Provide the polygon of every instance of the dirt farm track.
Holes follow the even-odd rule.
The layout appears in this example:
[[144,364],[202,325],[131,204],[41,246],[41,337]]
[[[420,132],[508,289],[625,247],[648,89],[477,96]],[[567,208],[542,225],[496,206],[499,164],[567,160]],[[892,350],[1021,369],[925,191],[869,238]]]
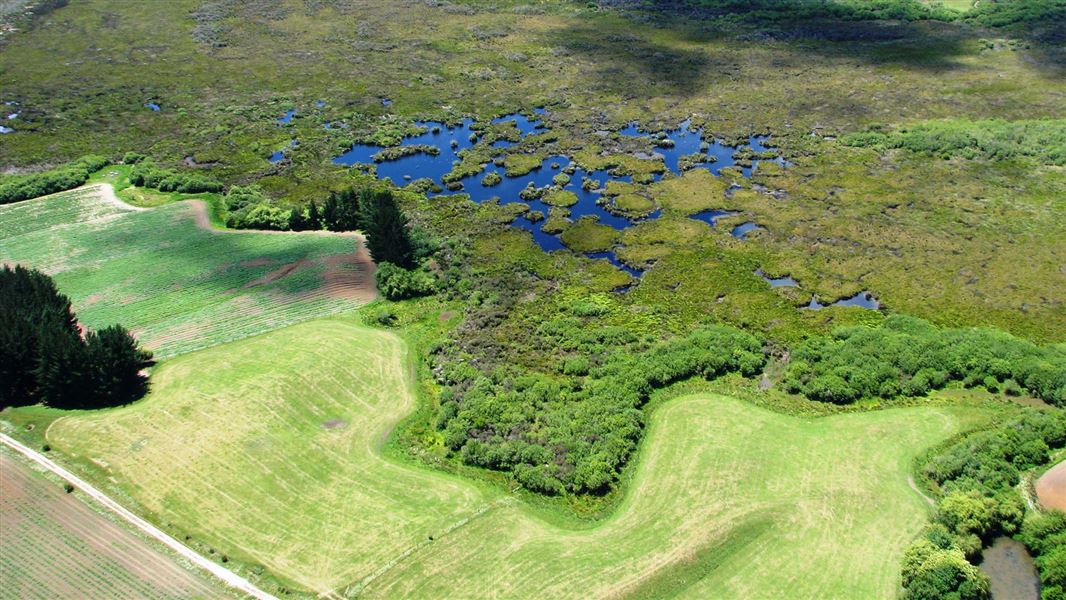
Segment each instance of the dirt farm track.
[[0,450],[0,552],[0,571],[5,582],[0,589],[0,599],[49,598],[194,598],[227,596],[221,585],[205,573],[184,567],[130,531],[93,509],[79,498],[12,457],[8,449],[19,452],[64,479],[67,483],[146,535],[166,545],[185,561],[209,572],[227,585],[252,597],[267,600],[274,598],[249,582],[189,549],[165,533],[131,513],[88,484],[46,458],[5,435],[0,440],[6,447]]

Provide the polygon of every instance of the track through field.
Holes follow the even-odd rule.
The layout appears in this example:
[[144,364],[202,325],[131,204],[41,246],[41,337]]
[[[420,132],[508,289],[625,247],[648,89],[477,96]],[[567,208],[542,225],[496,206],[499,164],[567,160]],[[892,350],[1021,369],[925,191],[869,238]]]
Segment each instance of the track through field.
[[[65,495],[5,454],[0,453],[4,494],[0,498],[0,512],[4,541],[0,545],[0,564],[5,575],[0,598],[59,597],[94,597],[191,598],[219,596],[219,592],[199,575],[186,571],[141,540],[95,513],[76,498]],[[0,432],[0,443],[61,478],[94,501],[150,538],[166,546],[199,569],[211,574],[227,587],[259,600],[278,600],[251,583],[197,553],[123,507],[101,491],[39,453]]]

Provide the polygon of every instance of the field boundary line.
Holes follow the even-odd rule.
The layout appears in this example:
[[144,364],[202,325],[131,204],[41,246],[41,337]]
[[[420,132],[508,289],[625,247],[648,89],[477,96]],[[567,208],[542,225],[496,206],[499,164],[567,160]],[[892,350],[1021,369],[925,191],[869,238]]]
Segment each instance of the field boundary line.
[[99,490],[48,458],[5,434],[0,433],[0,442],[18,452],[66,481],[150,537],[165,545],[183,557],[222,581],[225,585],[260,600],[278,600],[278,598],[257,587],[253,583],[203,556],[124,507]]
[[74,190],[91,190],[95,189],[100,192],[101,197],[115,206],[133,212],[143,212],[151,209],[143,207],[137,207],[126,202],[117,196],[113,186],[109,183],[100,183],[76,188]]
[[925,493],[917,484],[913,476],[908,474],[907,480],[908,486],[932,507],[936,508],[936,501]]

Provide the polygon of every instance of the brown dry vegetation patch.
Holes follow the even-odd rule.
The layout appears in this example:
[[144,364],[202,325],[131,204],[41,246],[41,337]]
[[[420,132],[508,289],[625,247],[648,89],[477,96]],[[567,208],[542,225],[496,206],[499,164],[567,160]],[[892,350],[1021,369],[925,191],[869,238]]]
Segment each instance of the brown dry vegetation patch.
[[367,301],[373,300],[377,293],[374,278],[375,265],[371,259],[364,243],[360,242],[358,250],[354,253],[327,257],[324,262],[326,267],[323,278],[323,285],[322,292],[333,298]]
[[[353,238],[358,241],[358,249],[353,253],[328,257],[320,260],[302,260],[283,265],[267,274],[244,285],[246,289],[275,282],[304,268],[319,264],[324,265],[323,280],[321,288],[300,293],[295,296],[302,299],[323,294],[331,298],[368,302],[376,298],[376,285],[373,278],[375,266],[365,245],[365,238],[353,232],[287,232],[254,230],[258,233],[288,235],[336,235]],[[204,201],[193,200],[189,202],[196,224],[201,228],[214,233],[241,233],[234,230],[217,229],[211,224],[208,214],[208,206]],[[266,266],[273,263],[270,259],[262,258],[243,262],[242,267]]]
[[1066,459],[1049,470],[1036,481],[1035,490],[1039,501],[1042,506],[1049,509],[1056,509],[1066,511]]
[[0,558],[0,564],[4,565],[0,598],[128,598],[165,597],[169,598],[222,597],[226,595],[203,576],[186,570],[142,539],[94,511],[75,495],[65,493],[61,485],[32,472],[28,467],[4,453],[0,453]]
[[287,264],[245,284],[243,288],[250,288],[271,283],[283,278],[291,274],[300,268],[309,265],[312,261],[303,259],[301,260]]

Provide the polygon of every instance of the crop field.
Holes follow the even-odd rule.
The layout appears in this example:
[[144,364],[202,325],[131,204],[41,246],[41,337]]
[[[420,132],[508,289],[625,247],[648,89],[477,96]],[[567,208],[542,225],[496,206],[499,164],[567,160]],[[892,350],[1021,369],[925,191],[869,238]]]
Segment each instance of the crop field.
[[981,410],[923,407],[808,419],[779,415],[721,395],[695,395],[669,401],[656,411],[626,499],[607,520],[575,525],[522,505],[500,490],[388,459],[379,452],[391,429],[414,408],[404,346],[390,334],[356,325],[352,316],[311,321],[164,362],[154,376],[154,391],[143,401],[129,407],[62,417],[47,431],[50,444],[110,478],[159,522],[178,523],[187,535],[243,564],[260,563],[283,582],[311,591],[386,597],[701,597],[811,597],[845,593],[858,597],[891,597],[896,590],[899,555],[928,515],[926,502],[908,486],[907,477],[916,454],[987,417]]
[[108,187],[93,187],[0,207],[0,255],[4,262],[33,266],[53,276],[61,292],[69,296],[82,323],[94,329],[119,322],[133,331],[142,343],[163,358],[312,318],[355,308],[375,297],[371,260],[357,237],[325,234],[272,234],[253,232],[222,232],[209,229],[201,204],[194,202],[175,203],[148,210],[135,209],[115,200]]
[[[1065,506],[1066,465],[1031,464],[1040,446],[1008,431],[1038,432],[1059,463],[1063,454],[1040,418],[1003,420],[1063,407],[1066,355],[1066,0],[404,0],[168,0],[143,8],[128,0],[0,1],[0,203],[90,182],[80,189],[0,206],[0,264],[25,264],[51,276],[88,329],[123,324],[155,357],[148,395],[126,406],[66,411],[60,393],[82,394],[67,375],[94,382],[94,396],[113,398],[109,360],[67,361],[45,334],[19,336],[33,384],[0,395],[0,426],[55,455],[160,528],[278,596],[338,598],[895,598],[934,585],[984,586],[971,546],[1014,528],[1015,472],[1025,472],[1043,506]],[[970,431],[997,445],[994,429],[1007,432],[1002,452],[972,453],[975,473],[1004,475],[998,492],[948,472]],[[950,516],[966,490],[989,495],[987,532]],[[947,527],[955,547],[919,532],[934,518]],[[365,233],[385,267],[379,301]],[[938,547],[921,565],[901,558],[928,540]],[[87,337],[84,356],[105,357],[111,350]],[[35,319],[34,302],[22,302],[19,319]],[[139,582],[135,568],[114,585]]]
[[10,456],[0,450],[0,526],[3,542],[0,546],[0,570],[4,583],[0,588],[0,599],[52,598],[217,598],[227,594],[205,578],[185,569],[138,537],[99,514],[75,496],[64,493],[60,484],[50,481]]

